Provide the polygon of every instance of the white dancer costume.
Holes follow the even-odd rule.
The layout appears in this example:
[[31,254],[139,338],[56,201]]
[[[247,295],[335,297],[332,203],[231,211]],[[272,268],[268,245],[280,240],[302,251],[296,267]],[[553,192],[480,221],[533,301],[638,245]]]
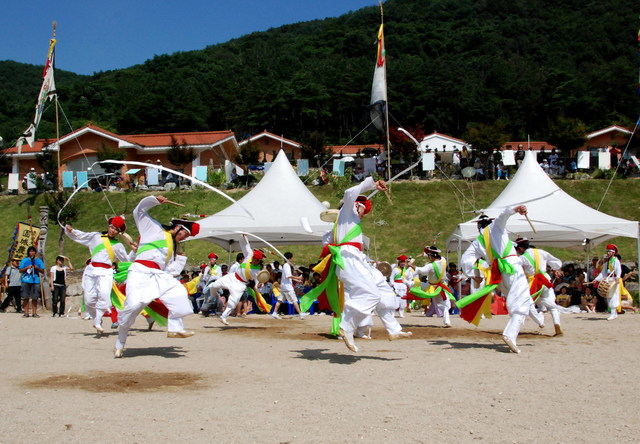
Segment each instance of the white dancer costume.
[[[479,271],[474,268],[478,260],[485,259],[492,264],[494,260],[504,260],[513,267],[513,273],[511,274],[505,272],[501,273],[502,277],[501,287],[506,298],[506,303],[510,318],[503,332],[503,338],[513,352],[519,353],[516,344],[516,339],[527,316],[537,317],[538,325],[543,325],[543,316],[537,312],[529,293],[529,286],[521,264],[521,260],[516,254],[513,244],[509,239],[506,229],[507,219],[517,212],[512,208],[505,208],[501,214],[487,227],[482,229],[480,235],[475,239],[464,253],[461,260],[464,273],[470,276],[479,276]],[[490,245],[485,247],[485,233]]]
[[[388,333],[391,339],[402,332],[402,326],[395,317],[395,312],[397,305],[396,298],[396,294],[384,275],[379,271],[371,261],[367,261],[370,265],[371,271],[380,295],[380,302],[375,306],[375,310]],[[355,337],[361,338],[370,336],[370,330],[373,325],[373,317],[371,313],[361,321],[356,330]],[[349,299],[349,294],[345,291],[345,300]]]
[[149,215],[148,211],[161,203],[155,196],[149,196],[142,199],[133,211],[133,215],[140,235],[139,245],[136,260],[130,267],[128,271],[126,296],[123,310],[118,313],[119,329],[116,344],[116,353],[124,348],[129,330],[139,313],[152,301],[158,298],[164,303],[168,310],[168,333],[174,333],[184,332],[183,318],[188,315],[193,314],[193,308],[188,296],[186,288],[175,278],[183,269],[187,261],[187,257],[183,255],[174,255],[175,249],[175,243],[170,233],[163,228],[161,224]]
[[[397,263],[393,268],[391,272],[391,278],[393,282],[393,286],[396,296],[396,308],[398,309],[400,317],[404,317],[404,312],[407,306],[407,300],[402,298],[407,295],[408,290],[413,284],[413,269],[409,267],[402,267]],[[408,258],[404,255],[397,258],[398,261],[406,261]]]
[[[544,250],[536,248],[529,248],[520,256],[522,261],[524,270],[530,282],[534,278],[536,274],[542,274],[546,279],[551,280],[550,276],[546,271],[548,265],[553,270],[559,270],[562,266],[562,261]],[[541,293],[535,302],[536,307],[548,310],[551,315],[557,333],[561,334],[560,321],[560,317],[558,307],[555,302],[556,296],[553,287],[549,288],[543,285]]]
[[[228,323],[227,318],[236,307],[246,288],[248,283],[253,280],[258,286],[257,275],[260,271],[260,265],[251,264],[254,253],[245,234],[240,237],[240,246],[245,258],[243,262],[235,268],[235,270],[209,284],[207,288],[213,293],[225,288],[229,293],[226,308],[220,317],[220,321],[227,326]],[[263,254],[257,250],[257,253]]]
[[[415,270],[416,275],[421,276],[426,276],[429,283],[429,287],[425,292],[430,293],[436,290],[435,286],[439,284],[447,285],[447,280],[446,276],[447,264],[445,258],[440,258],[426,264],[422,267],[417,267]],[[445,327],[450,327],[451,323],[449,310],[451,309],[451,302],[444,291],[442,289],[441,295],[432,299],[432,303],[437,304],[438,310],[442,313],[443,323]]]
[[[340,247],[340,253],[345,267],[336,266],[336,277],[344,284],[345,293],[349,293],[349,299],[345,300],[342,319],[340,327],[344,334],[348,344],[353,344],[353,335],[357,328],[373,311],[380,302],[381,297],[376,278],[362,251],[363,238],[360,226],[360,218],[355,206],[356,199],[362,193],[376,188],[376,184],[372,178],[368,177],[361,183],[346,190],[343,199],[343,205],[339,213],[334,230],[334,243]],[[354,352],[358,349],[353,346]]]
[[82,284],[86,311],[93,319],[94,328],[101,332],[103,315],[112,305],[110,297],[113,283],[113,270],[112,265],[115,260],[126,262],[132,261],[136,253],[132,250],[128,255],[123,244],[108,237],[108,235],[97,232],[85,232],[75,229],[65,229],[64,231],[71,240],[88,247],[91,253],[91,262],[86,266],[82,278]]
[[617,248],[612,244],[607,245],[608,252],[607,257],[604,258],[606,262],[603,266],[601,271],[598,276],[594,279],[594,282],[600,282],[607,278],[615,278],[618,284],[616,286],[615,291],[609,294],[607,301],[610,312],[609,320],[617,319],[617,310],[621,300],[621,287],[619,283],[622,275],[621,265],[620,260],[613,254],[617,253]]

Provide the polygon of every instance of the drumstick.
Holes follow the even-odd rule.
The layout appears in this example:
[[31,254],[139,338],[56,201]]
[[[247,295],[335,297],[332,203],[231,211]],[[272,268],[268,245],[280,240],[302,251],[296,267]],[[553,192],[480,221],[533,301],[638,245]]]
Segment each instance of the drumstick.
[[179,204],[181,203],[174,202],[170,200],[166,200],[165,203],[174,205],[180,207],[185,207],[185,205],[183,204]]
[[527,221],[532,229],[534,233],[538,233],[537,232],[535,228],[532,223],[527,214],[524,215]]

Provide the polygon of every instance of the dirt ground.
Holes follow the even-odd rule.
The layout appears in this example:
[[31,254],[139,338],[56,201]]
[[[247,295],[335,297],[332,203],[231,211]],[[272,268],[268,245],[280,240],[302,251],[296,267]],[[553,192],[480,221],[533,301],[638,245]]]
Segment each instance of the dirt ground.
[[411,313],[399,321],[414,334],[412,339],[389,342],[377,318],[372,341],[357,340],[361,349],[356,355],[347,350],[343,342],[328,335],[331,321],[328,316],[311,316],[304,320],[253,315],[245,319],[231,318],[227,328],[215,318],[187,317],[186,326],[198,333],[190,339],[169,339],[162,327],[147,333],[145,320],[141,317],[131,331],[124,359],[113,359],[115,330],[108,330],[104,337],[96,337],[90,323],[77,317],[55,318],[44,312],[39,320],[8,312],[0,315],[3,384],[0,388],[4,417],[0,424],[1,441],[10,443],[53,442],[93,443],[114,442],[336,443],[353,442],[381,443],[486,442],[493,443],[640,442],[639,398],[635,381],[640,362],[639,315],[627,313],[608,323],[604,314],[562,315],[565,336],[554,338],[551,320],[543,331],[528,320],[519,339],[520,355],[509,353],[500,336],[507,319],[504,315],[483,321],[477,328],[454,316],[452,329],[441,328],[441,320]]

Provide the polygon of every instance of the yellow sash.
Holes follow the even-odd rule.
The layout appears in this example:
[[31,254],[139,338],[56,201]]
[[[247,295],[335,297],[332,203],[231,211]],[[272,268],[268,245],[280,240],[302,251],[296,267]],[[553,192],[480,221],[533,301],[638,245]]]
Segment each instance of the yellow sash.
[[174,244],[172,236],[170,232],[166,230],[163,230],[163,231],[167,245],[167,253],[165,261],[167,264],[173,255],[174,248]]
[[104,244],[106,250],[112,263],[115,261],[115,254],[112,245],[108,236],[102,236],[102,240]]

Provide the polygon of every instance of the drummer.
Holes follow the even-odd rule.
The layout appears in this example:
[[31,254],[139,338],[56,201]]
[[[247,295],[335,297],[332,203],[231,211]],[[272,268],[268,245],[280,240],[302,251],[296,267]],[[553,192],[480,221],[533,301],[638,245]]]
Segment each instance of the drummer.
[[[607,244],[606,249],[606,253],[603,259],[603,265],[599,275],[595,277],[593,282],[600,282],[598,292],[602,297],[607,297],[607,301],[610,312],[610,316],[606,319],[609,321],[617,318],[618,310],[621,305],[620,287],[619,282],[622,272],[620,260],[616,256],[618,249],[616,245],[612,244]],[[607,286],[607,293],[603,294],[603,285]]]

